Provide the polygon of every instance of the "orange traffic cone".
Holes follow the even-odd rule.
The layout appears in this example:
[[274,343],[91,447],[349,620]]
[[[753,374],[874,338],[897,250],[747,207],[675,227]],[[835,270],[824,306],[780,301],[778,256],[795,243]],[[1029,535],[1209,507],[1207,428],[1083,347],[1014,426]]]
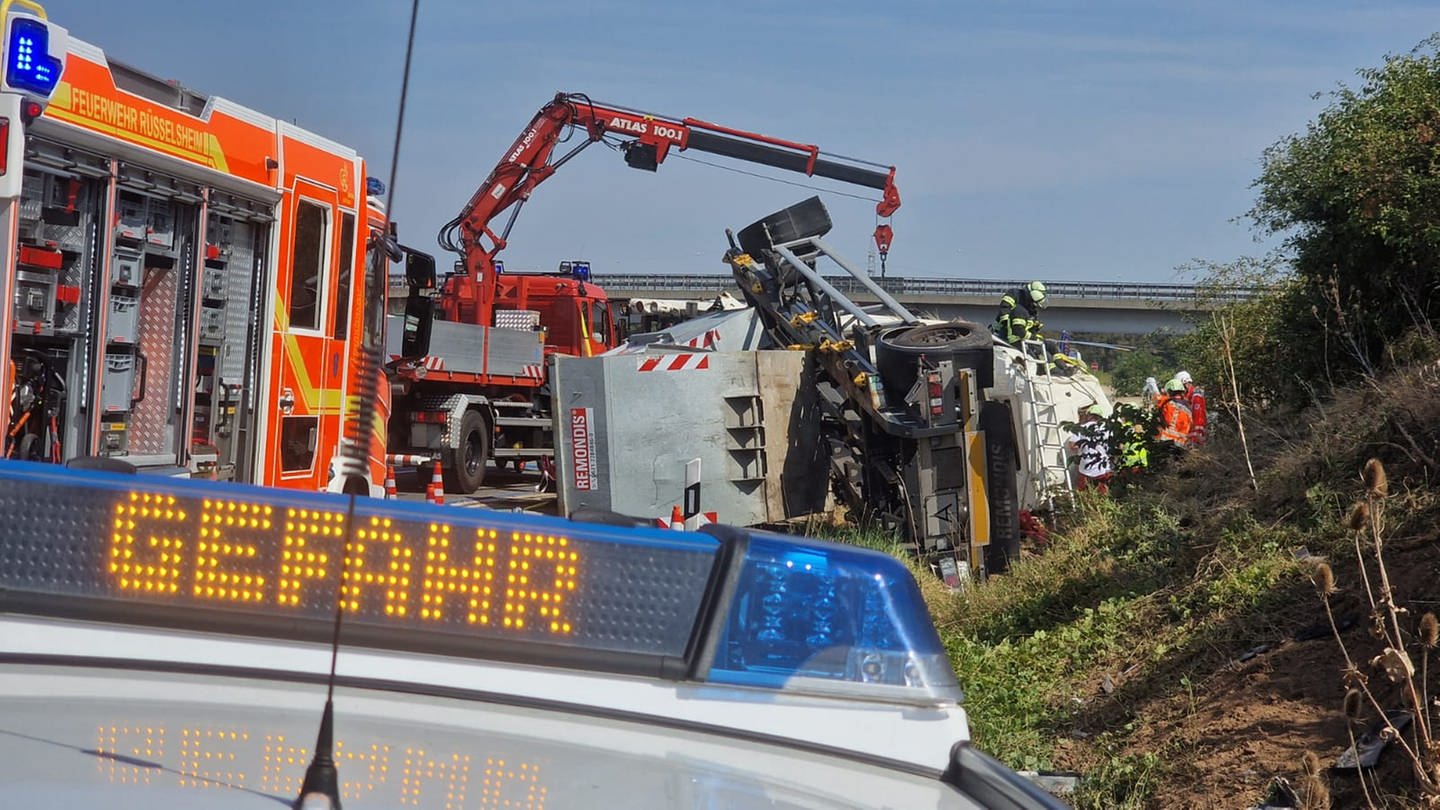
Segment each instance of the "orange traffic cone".
[[392,500],[397,499],[397,489],[394,477],[394,471],[393,466],[387,463],[386,468],[386,476],[384,482],[385,498]]
[[437,458],[433,463],[433,470],[431,483],[427,493],[427,500],[433,503],[443,505],[444,499],[443,479],[441,463]]
[[674,505],[672,510],[669,528],[673,530],[685,531],[685,521],[680,506]]

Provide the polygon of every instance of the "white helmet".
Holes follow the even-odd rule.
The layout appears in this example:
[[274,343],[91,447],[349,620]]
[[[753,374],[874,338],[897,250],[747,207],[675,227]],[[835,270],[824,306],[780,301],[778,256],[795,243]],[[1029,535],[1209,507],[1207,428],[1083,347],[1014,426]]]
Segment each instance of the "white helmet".
[[1181,383],[1188,384],[1192,383],[1192,379],[1190,374],[1186,371],[1182,370],[1176,373],[1175,378],[1181,382]]

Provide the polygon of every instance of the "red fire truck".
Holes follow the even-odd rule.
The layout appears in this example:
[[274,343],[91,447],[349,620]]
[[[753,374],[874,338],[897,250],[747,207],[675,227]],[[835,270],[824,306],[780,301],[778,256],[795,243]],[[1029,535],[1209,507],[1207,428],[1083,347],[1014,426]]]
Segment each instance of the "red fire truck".
[[[0,357],[9,359],[0,370],[1,447],[4,457],[64,463],[104,456],[146,472],[209,477],[311,490],[381,491],[387,395],[382,391],[368,465],[338,465],[346,419],[358,412],[357,363],[363,343],[382,341],[384,294],[366,294],[367,244],[386,223],[362,158],[353,149],[223,98],[208,96],[111,60],[101,49],[55,31],[49,46],[64,65],[42,112],[43,95],[4,92],[7,105],[20,96],[38,114],[0,124],[0,135],[15,145],[0,173],[13,181],[0,205]],[[10,12],[6,32],[27,16]]]

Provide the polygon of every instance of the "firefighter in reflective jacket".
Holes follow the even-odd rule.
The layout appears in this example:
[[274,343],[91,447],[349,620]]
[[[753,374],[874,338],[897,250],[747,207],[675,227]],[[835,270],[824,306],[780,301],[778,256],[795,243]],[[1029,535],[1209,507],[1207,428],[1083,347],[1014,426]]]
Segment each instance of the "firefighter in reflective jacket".
[[1001,298],[999,314],[991,328],[994,333],[1007,343],[1018,347],[1022,341],[1040,339],[1043,326],[1037,315],[1047,304],[1047,292],[1043,282],[1035,281],[1008,292]]
[[1205,444],[1208,420],[1206,395],[1203,388],[1196,385],[1188,372],[1183,370],[1176,373],[1176,377],[1185,387],[1185,400],[1191,412],[1192,420],[1192,425],[1190,433],[1190,444],[1195,445]]
[[1185,401],[1185,386],[1180,380],[1172,378],[1165,386],[1166,397],[1159,403],[1160,426],[1156,439],[1182,449],[1189,445],[1193,421],[1191,410]]

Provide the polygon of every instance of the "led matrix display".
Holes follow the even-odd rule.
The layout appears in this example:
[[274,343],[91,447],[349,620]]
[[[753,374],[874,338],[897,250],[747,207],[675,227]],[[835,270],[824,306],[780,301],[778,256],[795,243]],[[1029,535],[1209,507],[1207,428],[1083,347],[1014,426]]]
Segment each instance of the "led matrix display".
[[360,500],[352,517],[344,497],[303,496],[245,487],[172,487],[154,479],[130,478],[134,486],[68,489],[49,481],[4,480],[0,496],[0,587],[53,597],[124,599],[149,608],[148,618],[167,623],[151,606],[174,606],[178,625],[188,626],[210,609],[229,615],[239,612],[259,619],[306,618],[328,622],[339,604],[349,626],[396,629],[402,636],[427,629],[481,639],[512,640],[643,655],[683,656],[693,633],[719,544],[700,534],[678,543],[672,535],[651,541],[615,529],[556,520],[517,521],[501,513],[451,509],[454,520],[438,521],[435,509],[411,519],[391,502]]

